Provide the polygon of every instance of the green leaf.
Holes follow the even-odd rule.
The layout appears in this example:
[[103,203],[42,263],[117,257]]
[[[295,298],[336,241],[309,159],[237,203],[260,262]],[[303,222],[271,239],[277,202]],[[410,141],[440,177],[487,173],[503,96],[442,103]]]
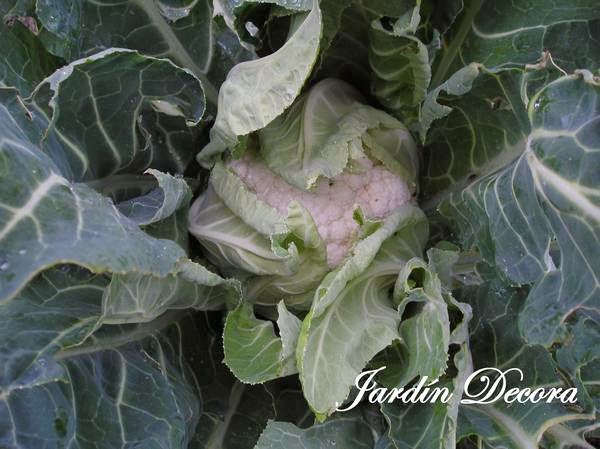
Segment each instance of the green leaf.
[[446,369],[447,354],[450,342],[450,323],[446,303],[443,297],[441,284],[435,273],[431,271],[425,262],[420,259],[410,259],[402,269],[396,282],[395,291],[395,296],[402,298],[397,311],[401,316],[409,305],[420,307],[419,313],[402,321],[399,328],[402,341],[406,345],[409,357],[402,379],[398,385],[404,385],[417,376],[427,376],[431,379],[437,379]]
[[213,2],[214,8],[214,16],[221,16],[229,29],[235,32],[244,45],[249,46],[249,43],[244,43],[247,33],[250,38],[257,37],[258,29],[250,34],[248,23],[244,20],[254,11],[265,5],[273,5],[271,8],[271,13],[275,12],[275,6],[289,14],[308,11],[312,8],[312,0],[216,0]]
[[[436,271],[440,260],[444,260],[450,270],[459,257],[455,251],[435,249],[429,249],[428,254],[429,264],[425,264],[421,259],[414,259],[408,262],[398,280],[399,292],[407,295],[400,306],[402,310],[408,301],[424,302],[424,306],[413,316],[402,321],[400,328],[408,359],[404,364],[400,365],[399,378],[392,385],[396,387],[403,387],[415,377],[427,376],[427,386],[432,381],[440,379],[433,387],[445,387],[452,395],[445,403],[439,397],[432,403],[402,404],[396,403],[382,404],[382,411],[389,423],[389,439],[399,448],[418,447],[451,449],[455,447],[459,406],[466,380],[472,371],[472,361],[469,343],[468,325],[472,315],[470,306],[455,300],[450,294],[446,293]],[[458,348],[449,361],[449,369],[445,370],[450,344]],[[453,329],[450,328],[449,313],[453,314]],[[411,288],[409,284],[416,284]]]
[[458,247],[448,242],[439,242],[436,246],[431,248],[427,251],[428,263],[431,268],[432,272],[435,272],[441,283],[442,291],[445,292],[451,291],[453,286],[453,278],[455,275],[456,270],[455,266],[459,263],[461,257],[460,250]]
[[[179,66],[188,69],[202,81],[203,88],[210,103],[216,104],[218,87],[231,67],[241,60],[250,59],[250,53],[242,49],[232,33],[212,21],[211,3],[207,0],[177,2],[173,5],[166,1],[129,0],[124,2],[96,2],[88,0],[78,0],[67,4],[56,0],[43,0],[37,3],[36,13],[44,28],[41,38],[49,50],[70,62],[108,48],[119,47],[134,49],[150,56],[167,57]],[[186,16],[176,20],[172,20],[170,11]]]
[[188,71],[179,68],[167,60],[144,56],[134,51],[111,49],[74,62],[54,73],[39,86],[33,96],[32,112],[49,123],[40,144],[63,170],[64,176],[71,180],[90,180],[120,173],[141,173],[148,167],[179,173],[184,171],[194,154],[195,125],[199,123],[205,108],[204,95],[199,80]]
[[455,22],[458,16],[463,10],[465,1],[461,0],[449,0],[445,1],[435,0],[423,0],[424,7],[429,9],[429,14],[428,19],[436,30],[437,29],[440,33],[445,34]]
[[[491,280],[477,287],[467,287],[460,293],[460,299],[469,303],[473,308],[473,317],[470,328],[471,338],[471,350],[474,355],[475,370],[487,367],[492,367],[502,370],[513,368],[520,368],[524,375],[522,381],[517,373],[507,374],[507,390],[513,387],[533,389],[537,387],[549,388],[556,387],[567,388],[557,372],[557,367],[550,353],[542,346],[529,344],[521,337],[518,327],[519,316],[524,313],[524,292],[508,287],[500,280]],[[500,400],[490,404],[462,404],[460,410],[459,430],[458,438],[468,435],[479,435],[486,443],[487,447],[496,448],[537,448],[544,433],[552,425],[577,420],[589,419],[591,416],[558,401],[551,402],[525,403],[514,402],[510,404]],[[469,389],[473,394],[480,389],[475,379]]]
[[530,98],[544,85],[562,75],[558,70],[544,69],[544,64],[527,70],[515,69],[491,70],[477,64],[470,64],[453,75],[447,82],[435,89],[429,94],[422,107],[421,137],[425,138],[429,126],[433,123],[425,142],[424,157],[425,168],[422,179],[422,189],[425,209],[436,207],[450,193],[460,191],[475,181],[503,168],[523,153],[531,127],[526,108]]
[[[362,6],[355,2],[342,3],[338,0],[323,0],[323,9],[325,18],[333,16],[336,20],[336,31],[330,26],[325,30],[322,39],[328,38],[323,43],[323,48],[314,78],[321,79],[330,77],[341,79],[350,83],[365,95],[369,94],[370,77],[369,60],[369,23]],[[344,5],[348,6],[340,11],[336,10]],[[341,15],[338,21],[337,14]],[[327,11],[332,11],[326,16]]]
[[[3,447],[18,449],[43,445],[62,447],[72,441],[85,448],[89,441],[101,441],[105,444],[115,446],[133,443],[150,448],[187,444],[198,421],[200,404],[189,366],[177,349],[187,347],[199,334],[193,319],[182,316],[168,316],[150,325],[118,329],[102,329],[94,338],[93,342],[76,348],[62,350],[54,358],[63,373],[60,378],[48,379],[44,382],[4,391],[0,397],[0,427],[5,431],[0,438]],[[79,289],[62,295],[84,294],[84,290]],[[52,291],[40,290],[40,294],[44,296]]]
[[322,23],[321,12],[318,2],[314,0],[312,9],[303,22],[285,44],[273,54],[254,61],[249,61],[238,64],[230,71],[219,92],[218,111],[214,126],[211,130],[211,142],[198,157],[205,161],[228,148],[234,148],[239,138],[264,127],[290,106],[299,93],[311,71],[318,54]]
[[13,5],[9,2],[4,1],[0,6],[0,46],[3,50],[0,60],[0,87],[16,87],[24,97],[29,95],[38,83],[57,68],[59,64],[59,59],[48,53],[37,37],[35,31],[28,28],[26,24],[35,24],[35,19],[26,15],[28,11],[19,11],[17,5]]
[[202,413],[190,448],[202,449],[236,449],[253,447],[264,429],[269,419],[276,419],[292,423],[302,427],[313,424],[296,377],[287,377],[259,385],[248,385],[240,383],[231,373],[225,364],[221,363],[223,356],[223,345],[220,339],[222,332],[222,318],[220,314],[207,314],[203,320],[208,330],[202,344],[196,344],[187,349],[192,351],[189,355],[203,399]]
[[69,262],[84,266],[96,272],[109,271],[120,273],[134,271],[163,277],[174,270],[176,263],[186,256],[184,251],[173,242],[154,239],[145,234],[131,221],[119,213],[111,201],[82,184],[72,184],[65,179],[50,159],[35,146],[27,134],[32,133],[32,123],[27,120],[27,111],[12,90],[3,90],[1,94],[0,121],[10,125],[3,128],[2,143],[0,150],[0,171],[5,180],[0,191],[1,210],[0,219],[0,253],[2,257],[0,304],[10,300],[15,293],[39,271],[59,263]]
[[[580,307],[593,307],[600,296],[597,275],[600,271],[589,242],[597,240],[600,221],[596,172],[589,169],[594,165],[595,155],[593,149],[598,147],[597,131],[599,84],[586,72],[574,75],[560,78],[537,91],[528,102],[528,114],[531,130],[527,137],[524,153],[515,161],[500,171],[473,184],[463,192],[453,195],[442,207],[443,213],[456,220],[460,229],[464,229],[465,241],[477,245],[483,255],[505,275],[516,282],[534,283],[524,310],[519,319],[522,332],[529,342],[549,345],[566,337],[564,318]],[[551,247],[551,241],[556,241],[558,253]]]
[[323,16],[323,26],[320,44],[320,51],[319,60],[316,66],[317,72],[323,61],[325,55],[336,38],[338,38],[344,12],[355,3],[351,0],[322,0],[320,4]]
[[420,3],[394,23],[393,30],[389,31],[384,28],[380,21],[375,21],[371,24],[369,36],[370,43],[369,52],[369,63],[373,74],[371,84],[371,91],[386,109],[402,117],[408,125],[417,119],[419,105],[425,98],[431,77],[430,56],[426,46],[415,34],[420,21]]
[[356,376],[372,357],[400,337],[398,329],[400,318],[389,296],[389,291],[404,264],[414,256],[419,255],[427,235],[427,226],[421,211],[413,206],[405,205],[384,220],[381,227],[356,245],[352,256],[339,268],[328,275],[316,291],[310,312],[304,320],[297,350],[297,362],[305,397],[316,414],[323,416],[329,415],[346,399]]
[[46,271],[37,276],[11,301],[0,307],[0,390],[7,391],[17,386],[26,387],[52,381],[54,376],[62,376],[62,370],[52,362],[52,355],[59,350],[79,344],[96,328],[101,311],[101,304],[103,291],[109,280],[106,276],[92,274],[78,267],[65,265],[58,268]]
[[472,369],[468,346],[463,341],[463,348],[454,357],[454,362],[458,370],[458,374],[455,378],[435,384],[435,387],[446,387],[453,395],[450,401],[446,404],[438,400],[432,404],[405,404],[401,406],[397,404],[383,404],[382,411],[390,424],[389,437],[395,448],[411,448],[415,447],[437,449],[452,449],[456,447],[456,438],[459,403],[465,381]]
[[487,2],[480,0],[466,2],[464,10],[457,23],[445,37],[444,50],[436,66],[432,85],[439,85],[447,75],[472,62],[482,63],[490,68],[523,66],[535,63],[543,52],[548,52],[556,64],[566,71],[571,72],[577,69],[597,70],[600,53],[600,44],[592,37],[600,22],[600,8],[595,0],[584,0],[576,3],[568,2],[561,3],[559,8],[550,2],[542,1],[509,3],[503,2],[493,2],[491,7]]
[[587,411],[595,410],[596,414],[600,412],[599,399],[597,389],[599,373],[594,370],[594,366],[600,364],[600,322],[598,310],[590,309],[584,309],[577,312],[575,316],[571,316],[568,325],[569,334],[572,337],[556,350],[556,361],[564,372],[568,374],[572,382],[578,387],[580,405]]
[[187,223],[189,204],[192,194],[187,182],[182,178],[165,174],[153,169],[148,169],[145,173],[153,175],[158,182],[158,186],[146,192],[143,187],[147,181],[140,178],[137,182],[129,176],[130,185],[123,185],[122,190],[115,186],[114,196],[129,196],[127,190],[137,187],[142,190],[141,195],[131,197],[117,204],[119,211],[143,227],[146,232],[153,237],[173,240],[186,250],[188,246],[188,238]]
[[238,379],[245,383],[254,384],[297,373],[295,362],[295,354],[297,339],[300,332],[301,321],[288,311],[282,300],[277,307],[278,314],[277,325],[281,337],[276,336],[272,321],[264,321],[256,318],[252,309],[252,305],[243,301],[236,309],[228,314],[224,331],[225,362]]
[[317,84],[306,94],[298,99],[293,106],[259,132],[260,152],[270,169],[291,184],[302,189],[310,189],[321,175],[330,178],[339,174],[354,160],[367,154],[379,159],[391,170],[395,172],[414,188],[418,163],[412,138],[403,124],[381,111],[363,104],[361,95],[348,84],[334,79],[326,79]]
[[155,319],[168,310],[178,309],[219,310],[236,303],[240,296],[240,287],[238,281],[231,279],[225,279],[210,271],[201,265],[188,260],[180,263],[174,272],[164,277],[160,277],[137,273],[114,274],[104,294],[103,301],[103,322],[111,324],[146,322]]
[[351,156],[358,157],[357,150],[362,152],[360,137],[369,127],[365,124],[362,129],[355,129],[356,121],[351,126],[343,124],[345,117],[355,108],[355,104],[361,100],[361,95],[351,86],[336,79],[328,79],[319,83],[307,93],[297,99],[291,107],[259,132],[260,144],[260,152],[270,169],[298,188],[307,189],[313,186],[319,176],[333,177],[342,172],[348,163]]
[[192,194],[185,180],[184,179],[165,174],[153,169],[149,169],[145,173],[149,174],[155,177],[158,182],[158,187],[147,194],[142,196],[136,197],[118,204],[119,211],[141,226],[153,224],[170,216],[182,207],[188,207]]
[[254,449],[311,449],[315,448],[324,449],[333,449],[337,447],[352,449],[364,448],[365,449],[373,447],[373,439],[370,429],[360,420],[349,418],[338,418],[303,430],[289,423],[270,421]]
[[[409,1],[370,1],[366,2],[358,1],[345,1],[323,0],[322,5],[325,26],[321,45],[322,51],[317,72],[313,78],[320,79],[331,77],[338,78],[351,83],[365,95],[370,97],[371,93],[370,85],[378,83],[377,73],[373,73],[370,64],[370,58],[373,54],[371,46],[372,42],[373,23],[383,17],[396,18],[402,16],[415,5]],[[377,61],[375,70],[379,70],[381,61]]]
[[445,82],[429,92],[422,105],[419,118],[419,123],[418,127],[421,140],[424,141],[428,131],[432,122],[448,115],[452,112],[452,108],[439,103],[438,99],[442,91],[449,95],[459,96],[471,91],[473,82],[479,73],[480,67],[473,63],[462,68],[455,73]]

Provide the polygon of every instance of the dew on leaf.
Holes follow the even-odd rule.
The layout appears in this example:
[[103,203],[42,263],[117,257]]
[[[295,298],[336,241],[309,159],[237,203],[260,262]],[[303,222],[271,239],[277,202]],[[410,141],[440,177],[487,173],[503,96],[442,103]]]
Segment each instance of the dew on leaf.
[[253,23],[249,21],[248,20],[245,24],[245,27],[248,32],[250,35],[250,36],[254,37],[258,34],[259,30],[257,26]]

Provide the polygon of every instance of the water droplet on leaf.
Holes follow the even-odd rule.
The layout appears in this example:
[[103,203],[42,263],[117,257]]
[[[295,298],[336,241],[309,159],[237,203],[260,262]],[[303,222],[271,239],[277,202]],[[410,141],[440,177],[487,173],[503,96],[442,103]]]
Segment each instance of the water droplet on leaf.
[[250,36],[254,37],[258,34],[259,30],[257,26],[253,23],[251,21],[247,21],[245,24],[245,27],[248,32],[250,35]]

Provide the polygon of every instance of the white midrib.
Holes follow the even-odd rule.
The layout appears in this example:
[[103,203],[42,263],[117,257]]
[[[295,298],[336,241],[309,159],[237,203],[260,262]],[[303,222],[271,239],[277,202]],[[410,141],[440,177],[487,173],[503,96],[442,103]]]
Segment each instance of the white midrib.
[[480,38],[485,39],[499,39],[509,37],[514,35],[520,33],[533,30],[543,30],[547,28],[547,25],[540,24],[527,27],[522,27],[502,32],[488,33],[481,31],[474,22],[471,28],[472,28],[474,34]]
[[199,67],[191,57],[167,23],[156,5],[156,2],[145,0],[134,0],[134,3],[138,5],[148,16],[151,21],[163,36],[169,47],[171,56],[179,62],[183,67],[191,70],[201,81],[207,99],[213,104],[217,104],[218,97],[218,93],[215,87],[209,80],[206,75],[212,60],[212,49],[213,45],[212,38],[212,28],[209,34],[209,41],[207,46],[209,54],[207,55],[205,67]]
[[546,24],[542,23],[530,26],[517,28],[501,32],[488,33],[481,30],[473,23],[472,28],[473,32],[477,37],[488,40],[496,39],[500,39],[513,36],[516,34],[535,30],[544,31],[550,27],[560,24],[586,23],[590,21],[586,19],[573,19],[569,20],[564,20],[552,22]]
[[537,444],[530,435],[528,435],[520,425],[514,420],[508,416],[487,405],[482,405],[480,409],[508,431],[511,439],[516,443],[519,448],[526,449],[538,449]]
[[544,183],[549,184],[564,195],[568,194],[569,201],[573,203],[585,213],[600,223],[600,208],[591,202],[584,194],[584,192],[591,194],[598,194],[597,190],[587,188],[573,183],[563,178],[548,168],[542,163],[539,160],[530,149],[527,155],[527,162],[532,172],[535,183],[538,190],[544,191]]
[[0,232],[0,240],[4,239],[21,220],[31,215],[41,200],[45,198],[47,193],[56,185],[68,185],[67,181],[62,177],[52,173],[48,178],[38,185],[31,195],[28,201],[21,207],[17,209],[9,209],[14,211],[14,214],[4,227]]
[[197,236],[197,238],[201,238],[209,241],[210,242],[218,241],[228,246],[235,246],[247,251],[253,252],[257,255],[267,259],[278,260],[282,258],[273,257],[273,253],[269,251],[263,251],[260,247],[251,244],[250,239],[242,239],[235,237],[233,237],[229,234],[217,231],[211,231],[206,227],[196,226],[191,229]]

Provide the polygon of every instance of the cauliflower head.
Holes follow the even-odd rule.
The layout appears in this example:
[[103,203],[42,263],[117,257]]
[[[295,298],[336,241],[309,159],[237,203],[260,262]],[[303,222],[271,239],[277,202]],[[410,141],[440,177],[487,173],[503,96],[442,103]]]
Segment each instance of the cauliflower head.
[[207,257],[225,273],[244,280],[245,293],[252,301],[275,305],[282,298],[295,305],[310,304],[310,295],[328,273],[341,268],[368,233],[366,223],[382,222],[408,203],[414,203],[418,162],[415,143],[405,126],[389,114],[365,104],[359,92],[341,80],[328,79],[320,82],[296,100],[287,111],[246,141],[246,147],[235,150],[235,156],[216,161],[211,173],[208,188],[191,206],[189,218],[189,229],[206,250]]
[[328,267],[335,268],[345,259],[358,233],[359,224],[353,215],[358,206],[367,219],[382,219],[404,204],[412,201],[412,195],[408,184],[399,176],[393,173],[380,163],[373,162],[367,157],[359,158],[352,171],[347,170],[331,178],[319,178],[311,190],[303,190],[288,183],[282,178],[270,170],[262,159],[249,154],[241,159],[229,162],[229,166],[252,192],[256,194],[257,198],[275,209],[283,216],[287,216],[290,203],[296,201],[308,210],[316,225],[319,234],[326,246]]

